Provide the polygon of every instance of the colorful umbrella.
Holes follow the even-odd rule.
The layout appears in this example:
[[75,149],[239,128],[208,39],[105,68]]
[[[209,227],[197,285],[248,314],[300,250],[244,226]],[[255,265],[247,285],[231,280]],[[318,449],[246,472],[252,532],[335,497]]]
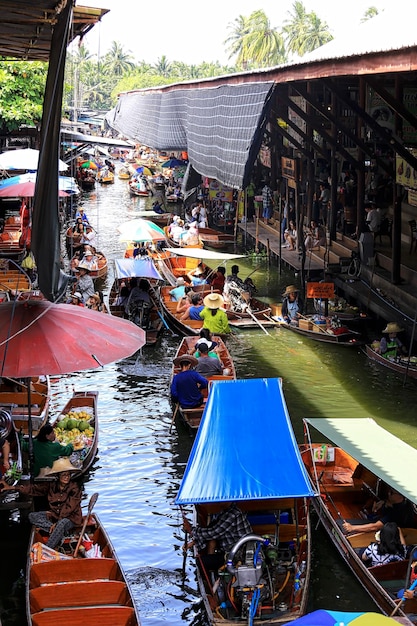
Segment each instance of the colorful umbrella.
[[90,160],[86,160],[82,162],[81,161],[80,167],[84,169],[98,169],[98,167],[96,163],[94,161]]
[[[0,197],[32,197],[34,196],[37,173],[27,173],[2,180],[0,183]],[[79,193],[79,189],[77,183],[73,178],[69,177],[60,176],[58,181],[59,191],[59,197],[65,197],[75,193]]]
[[381,626],[394,626],[397,622],[392,618],[379,614],[371,612],[365,613],[360,612],[350,613],[337,611],[321,610],[320,609],[291,622],[292,626]]
[[175,158],[171,158],[162,164],[161,167],[166,168],[173,168],[186,165],[186,163],[182,160]]
[[161,241],[166,239],[166,236],[163,230],[158,226],[152,222],[141,218],[138,218],[124,223],[117,228],[120,234],[120,241],[138,242],[153,241]]
[[[145,344],[146,339],[145,332],[129,321],[85,308],[39,300],[31,300],[24,302],[4,302],[0,308],[0,376],[15,378],[43,375],[58,375],[93,368],[130,356]],[[74,342],[74,338],[80,335],[82,328],[82,340]]]
[[[13,150],[0,154],[0,169],[5,170],[37,170],[38,168],[39,150],[29,148],[25,149]],[[68,170],[68,165],[60,159],[59,161],[59,171],[64,171]]]
[[144,174],[146,176],[152,176],[153,174],[153,173],[148,167],[144,166],[139,166],[141,167],[136,168],[136,172],[140,174]]

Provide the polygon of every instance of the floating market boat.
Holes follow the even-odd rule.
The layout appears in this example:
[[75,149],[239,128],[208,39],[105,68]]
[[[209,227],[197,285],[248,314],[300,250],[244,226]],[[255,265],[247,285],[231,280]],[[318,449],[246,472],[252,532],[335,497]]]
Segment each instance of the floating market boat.
[[[213,381],[220,380],[232,380],[236,379],[236,374],[233,360],[224,342],[220,336],[212,336],[212,340],[218,343],[216,350],[223,369],[223,374],[206,377],[209,381],[209,386]],[[199,407],[188,409],[173,404],[174,415],[178,412],[185,424],[193,430],[198,429],[207,400],[208,390],[202,390],[204,398],[204,403]],[[194,354],[196,345],[200,338],[196,336],[187,336],[182,339],[175,356],[178,357],[184,354]],[[174,364],[172,369],[171,382],[173,378],[181,369]]]
[[140,622],[126,577],[109,538],[97,515],[88,513],[83,541],[84,553],[90,558],[82,558],[80,553],[74,558],[78,535],[74,534],[74,541],[63,543],[63,553],[48,549],[44,544],[45,538],[34,526],[31,534],[28,553],[26,577],[26,596],[27,622],[29,626],[53,626],[68,624],[72,626],[83,626],[87,624],[105,626],[139,626]]
[[[196,559],[198,584],[210,624],[222,624],[226,626],[241,624],[267,625],[288,623],[305,613],[309,590],[311,559],[310,530],[308,510],[310,501],[315,494],[300,455],[283,394],[281,380],[264,378],[213,382],[206,408],[185,471],[175,503],[181,507],[192,505],[194,514],[193,526],[204,528],[215,521],[217,516],[231,505],[246,513],[253,532],[238,539],[226,556],[224,565],[210,574],[204,567],[208,548],[193,546]],[[253,436],[259,425],[268,438],[264,445]]]
[[198,230],[200,238],[204,245],[213,248],[221,248],[228,245],[235,243],[235,239],[233,234],[211,228],[200,228],[200,226]]
[[[373,419],[359,418],[323,418],[311,419],[304,419],[306,443],[300,447],[305,466],[312,482],[320,493],[320,497],[312,501],[320,520],[339,553],[382,612],[389,616],[396,608],[395,594],[405,586],[409,563],[407,559],[367,568],[360,556],[362,550],[375,540],[375,531],[344,534],[342,524],[345,520],[353,525],[370,523],[366,516],[366,507],[370,500],[385,499],[389,488],[399,493],[415,506],[417,502],[417,486],[410,468],[417,466],[417,450],[397,438],[381,427]],[[405,614],[417,613],[417,600],[407,600],[397,614],[403,624],[412,624]],[[417,544],[417,529],[414,521],[414,527],[401,527],[406,543],[410,547]],[[326,443],[312,443],[311,426],[324,437]]]
[[97,452],[98,442],[98,422],[97,405],[98,391],[75,391],[56,419],[51,422],[56,434],[57,440],[64,445],[72,442],[74,446],[74,452],[71,456],[71,462],[75,467],[79,468],[79,473],[75,474],[77,476],[86,473],[90,468],[94,461]]
[[169,227],[165,226],[163,229],[165,233],[167,241],[168,241],[170,246],[174,248],[180,248],[188,250],[188,249],[203,248],[204,246],[203,242],[199,236],[198,241],[194,244],[190,244],[184,243],[181,239],[181,243],[176,241],[170,236]]
[[[159,273],[151,257],[147,256],[145,257],[125,258],[115,260],[115,279],[112,286],[109,299],[109,305],[110,313],[118,317],[124,317],[128,318],[128,312],[126,311],[127,299],[123,301],[121,291],[123,286],[129,288],[129,283],[132,278],[144,278],[149,281],[151,286],[158,289],[158,285],[163,279]],[[132,313],[132,320],[141,328],[146,331],[146,345],[155,345],[164,327],[164,319],[159,308],[159,295],[155,293],[155,303],[150,307],[139,307],[138,314]]]
[[397,359],[385,357],[374,349],[371,345],[367,344],[365,347],[365,352],[368,358],[387,368],[400,374],[417,380],[417,356],[410,356],[410,358],[403,356]]
[[115,176],[113,172],[108,169],[107,170],[103,168],[103,170],[100,170],[97,175],[97,181],[101,184],[107,185],[110,184],[114,184],[115,178]]
[[335,344],[347,347],[356,347],[362,345],[361,333],[353,330],[336,318],[325,317],[318,315],[308,315],[299,319],[296,324],[287,322],[280,316],[274,318],[280,325],[281,328],[287,329],[297,334],[307,337],[316,341]]
[[27,385],[27,379],[21,379],[17,380],[4,378],[1,379],[0,388],[0,406],[10,413],[17,431],[21,431],[23,435],[28,435],[28,424],[29,402],[30,400],[30,410],[32,418],[32,424],[33,434],[35,437],[41,426],[48,420],[51,391],[49,377],[45,377],[43,381],[38,378],[30,378],[30,394]]

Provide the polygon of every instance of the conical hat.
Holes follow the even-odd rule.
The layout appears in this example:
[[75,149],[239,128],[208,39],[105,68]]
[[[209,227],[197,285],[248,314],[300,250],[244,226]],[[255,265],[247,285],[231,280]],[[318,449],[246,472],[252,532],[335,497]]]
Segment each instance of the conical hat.
[[61,472],[68,471],[78,471],[78,468],[74,467],[71,463],[68,457],[61,457],[54,461],[51,469],[49,470],[48,475],[57,474]]
[[390,334],[391,333],[397,333],[402,332],[403,329],[395,322],[389,322],[386,327],[386,328],[381,332]]

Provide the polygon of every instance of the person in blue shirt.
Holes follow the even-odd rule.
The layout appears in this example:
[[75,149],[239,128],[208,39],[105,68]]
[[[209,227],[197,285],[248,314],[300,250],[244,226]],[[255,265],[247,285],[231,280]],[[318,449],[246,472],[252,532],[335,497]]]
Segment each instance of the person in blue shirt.
[[178,277],[176,281],[176,287],[170,290],[170,295],[173,301],[174,301],[178,302],[185,294],[185,281],[183,277]]
[[185,320],[189,319],[194,320],[201,320],[200,316],[200,312],[204,309],[203,298],[201,293],[194,293],[191,298],[191,306],[187,308],[181,317],[181,320]]
[[192,369],[199,362],[193,355],[184,354],[174,358],[174,365],[180,366],[180,372],[175,375],[171,384],[171,396],[173,403],[178,404],[183,408],[193,408],[203,405],[204,399],[201,390],[208,387],[208,380]]

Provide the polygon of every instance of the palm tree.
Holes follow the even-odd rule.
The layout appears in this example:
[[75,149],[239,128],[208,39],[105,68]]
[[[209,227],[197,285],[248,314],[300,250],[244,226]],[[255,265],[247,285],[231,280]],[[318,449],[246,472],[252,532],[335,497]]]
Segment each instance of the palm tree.
[[244,37],[244,47],[245,61],[250,63],[251,67],[266,67],[278,64],[284,62],[286,58],[284,41],[282,35],[276,29],[272,28],[269,20],[263,10],[257,10],[251,14],[248,21],[250,32]]
[[370,6],[365,12],[364,15],[361,20],[362,23],[365,22],[379,14],[379,10],[374,6]]
[[172,69],[171,65],[166,56],[164,54],[162,57],[158,59],[156,63],[152,67],[152,73],[167,77],[171,76]]
[[237,66],[244,66],[244,61],[242,60],[246,57],[245,42],[245,37],[250,33],[249,21],[247,17],[241,15],[235,19],[233,23],[229,23],[227,28],[230,32],[229,37],[224,42],[229,52],[229,59],[234,56],[238,56],[236,62]]
[[310,52],[334,39],[329,30],[327,23],[321,21],[321,20],[313,11],[309,15],[310,23],[304,41],[302,54]]
[[296,0],[293,5],[293,13],[288,12],[290,18],[284,22],[283,32],[285,37],[288,51],[296,54],[300,54],[300,52],[303,48],[305,38],[308,31],[309,21],[309,16],[303,4],[300,0]]
[[105,56],[105,65],[107,74],[112,74],[119,77],[130,70],[133,69],[135,65],[131,56],[130,51],[125,52],[122,45],[119,42],[113,41],[109,51]]

